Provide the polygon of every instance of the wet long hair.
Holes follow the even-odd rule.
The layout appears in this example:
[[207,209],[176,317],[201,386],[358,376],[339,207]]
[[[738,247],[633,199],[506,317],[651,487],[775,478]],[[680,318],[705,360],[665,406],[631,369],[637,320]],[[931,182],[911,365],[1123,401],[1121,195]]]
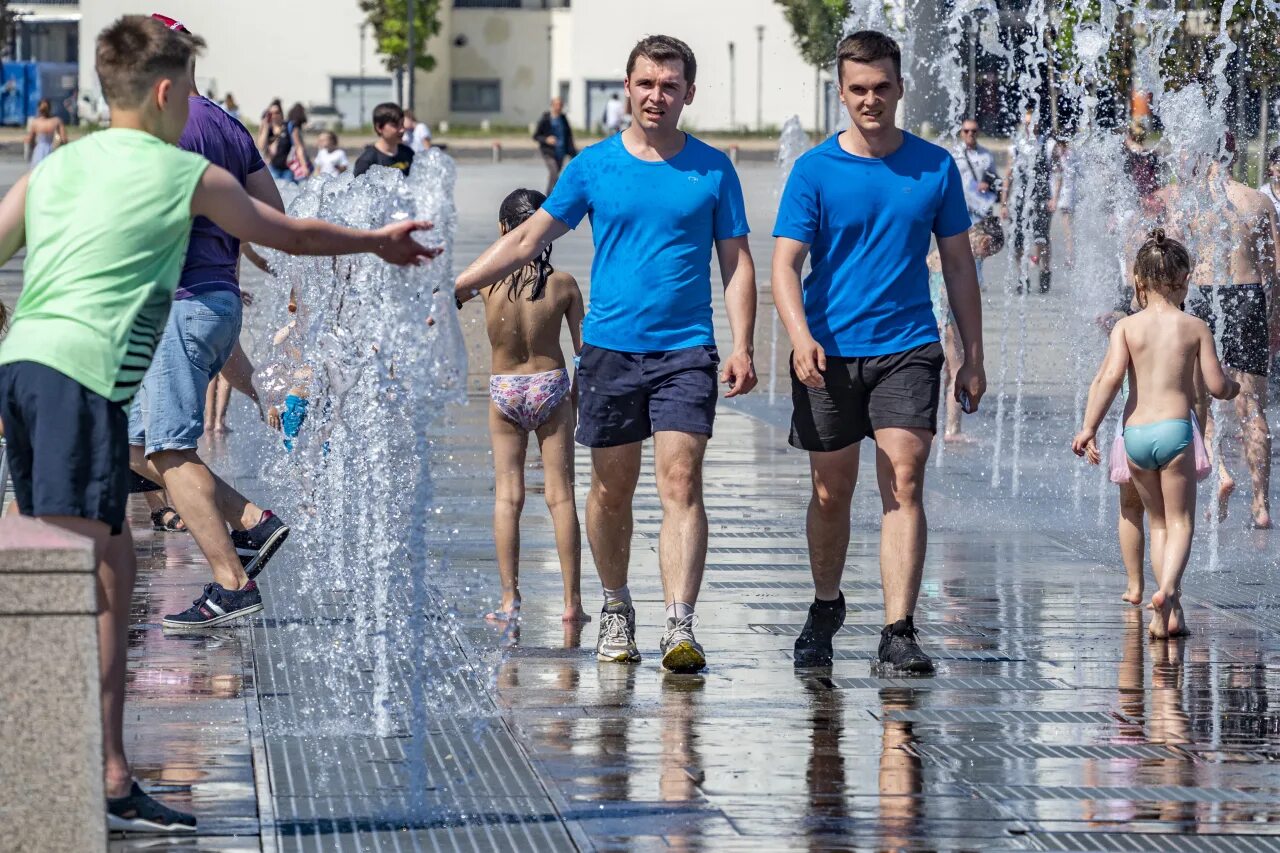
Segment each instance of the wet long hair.
[[1156,227],[1149,232],[1148,238],[1138,250],[1133,269],[1137,302],[1142,309],[1147,306],[1147,291],[1154,288],[1168,293],[1190,274],[1192,264],[1189,253],[1185,246],[1178,241],[1167,237],[1163,228]]
[[[503,283],[507,285],[507,298],[513,302],[532,283],[528,299],[536,302],[544,296],[547,282],[554,269],[550,262],[552,246],[548,245],[543,252],[528,265],[509,276]],[[546,195],[531,189],[517,189],[509,194],[500,205],[499,222],[509,233],[530,218],[546,200]]]

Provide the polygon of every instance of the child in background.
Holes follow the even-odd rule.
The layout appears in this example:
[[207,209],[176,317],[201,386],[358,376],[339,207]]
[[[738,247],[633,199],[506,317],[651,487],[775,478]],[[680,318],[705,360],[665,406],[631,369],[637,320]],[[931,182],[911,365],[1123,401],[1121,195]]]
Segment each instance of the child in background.
[[338,139],[333,132],[325,131],[320,134],[318,140],[319,148],[313,160],[316,173],[321,175],[336,176],[348,170],[349,164],[346,152],[338,146]]
[[[580,352],[584,302],[575,278],[550,266],[550,245],[540,257],[505,280],[481,290],[492,353],[491,403],[489,417],[496,480],[494,526],[502,591],[500,607],[485,618],[510,623],[518,618],[521,602],[519,587],[519,521],[525,495],[524,469],[529,433],[535,433],[542,453],[545,476],[545,497],[553,522],[564,587],[563,622],[589,622],[581,605],[580,588],[581,541],[573,487],[575,409],[572,388],[560,342],[562,325],[567,322],[575,353]],[[531,189],[513,191],[501,204],[499,226],[503,235],[517,227],[539,210],[546,196]],[[459,308],[473,293],[469,290],[457,294]]]
[[[941,394],[946,402],[944,442],[971,442],[961,431],[961,409],[952,392],[955,375],[964,362],[957,326],[948,304],[939,254],[936,248],[927,256],[930,290],[946,363]],[[1003,249],[1005,241],[1004,229],[996,218],[988,217],[975,223],[968,233],[980,284],[982,280],[983,260],[996,254]]]
[[1186,297],[1191,265],[1187,249],[1157,227],[1138,251],[1133,270],[1140,311],[1115,323],[1106,357],[1090,389],[1084,425],[1073,441],[1073,451],[1096,465],[1102,460],[1096,444],[1096,432],[1126,376],[1130,387],[1124,415],[1123,441],[1131,476],[1149,518],[1153,572],[1160,589],[1151,598],[1152,615],[1148,630],[1152,637],[1163,638],[1187,633],[1180,597],[1182,577],[1188,561],[1194,528],[1196,476],[1192,414],[1198,369],[1211,396],[1232,400],[1239,392],[1239,384],[1225,375],[1207,324],[1180,309]]
[[372,122],[378,138],[374,143],[366,147],[357,160],[353,168],[353,176],[358,177],[375,165],[395,168],[407,174],[413,162],[414,154],[413,150],[401,142],[404,114],[399,105],[391,102],[380,104],[373,109]]

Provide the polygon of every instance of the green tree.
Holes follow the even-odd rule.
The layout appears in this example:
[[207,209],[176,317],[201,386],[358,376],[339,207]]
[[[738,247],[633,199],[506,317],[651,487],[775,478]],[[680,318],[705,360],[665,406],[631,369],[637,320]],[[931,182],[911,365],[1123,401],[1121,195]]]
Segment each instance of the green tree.
[[[379,52],[389,72],[398,72],[404,69],[408,47],[408,0],[359,0],[359,7],[373,28]],[[436,59],[425,50],[426,41],[440,32],[441,26],[439,17],[441,0],[414,0],[415,9],[414,26],[414,67],[426,71],[434,70]]]
[[817,69],[829,69],[834,64],[837,42],[842,32],[843,23],[850,11],[850,0],[775,0],[783,9],[784,16],[792,30],[795,44],[804,59]]

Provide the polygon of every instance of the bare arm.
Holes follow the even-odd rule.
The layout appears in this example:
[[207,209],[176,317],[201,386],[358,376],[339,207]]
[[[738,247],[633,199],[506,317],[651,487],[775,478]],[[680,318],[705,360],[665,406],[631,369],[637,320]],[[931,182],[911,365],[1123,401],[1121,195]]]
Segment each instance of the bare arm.
[[1230,400],[1237,396],[1240,390],[1239,383],[1227,376],[1218,357],[1214,341],[1208,325],[1200,321],[1198,331],[1199,340],[1198,363],[1200,375],[1209,394],[1217,399]]
[[455,299],[464,303],[478,294],[479,290],[502,280],[534,259],[552,242],[569,231],[568,226],[545,211],[539,210],[519,226],[498,239],[458,276],[455,282]]
[[265,204],[281,213],[285,213],[285,207],[276,184],[268,169],[263,168],[249,174],[246,179],[245,189],[250,197]]
[[754,333],[757,305],[757,293],[754,264],[746,235],[717,241],[715,243],[725,295],[726,308],[733,340],[733,351],[722,367],[721,381],[732,384],[724,397],[729,398],[747,393],[758,383],[753,363],[754,345]]
[[5,195],[0,202],[0,264],[8,262],[25,244],[25,205],[28,182],[28,175],[24,174]]
[[954,385],[957,401],[962,390],[968,395],[970,403],[969,413],[976,411],[980,400],[986,390],[981,299],[976,269],[967,232],[936,240],[949,303],[961,337],[964,356],[964,363],[957,373]]
[[580,355],[583,347],[582,334],[582,327],[585,314],[584,300],[577,282],[571,278],[570,280],[572,287],[570,295],[570,303],[566,312],[566,317],[568,324],[575,356]]
[[441,250],[424,247],[412,239],[412,231],[430,229],[430,223],[406,220],[371,231],[356,230],[315,219],[293,219],[250,197],[230,173],[218,166],[210,166],[204,171],[192,200],[192,215],[204,215],[235,237],[296,255],[335,255],[371,252],[394,264],[415,264],[422,258],[436,257]]
[[295,126],[292,132],[292,141],[298,153],[298,158],[304,165],[309,174],[311,170],[311,162],[307,153],[306,147],[299,127]]
[[[1130,359],[1124,330],[1126,325],[1122,319],[1113,330],[1106,355],[1091,385],[1086,406],[1084,422],[1081,432],[1077,437],[1077,444],[1081,437],[1087,434],[1088,440],[1092,439],[1110,407],[1124,380]],[[1082,446],[1076,450],[1078,454],[1082,451]]]
[[60,118],[56,119],[55,142],[58,145],[64,145],[68,143],[68,138],[65,127]]
[[826,369],[825,352],[812,336],[806,317],[803,301],[801,275],[810,245],[790,238],[777,237],[771,267],[771,289],[776,309],[791,342],[793,350],[793,366],[797,376],[806,386],[817,388],[826,387],[822,374]]

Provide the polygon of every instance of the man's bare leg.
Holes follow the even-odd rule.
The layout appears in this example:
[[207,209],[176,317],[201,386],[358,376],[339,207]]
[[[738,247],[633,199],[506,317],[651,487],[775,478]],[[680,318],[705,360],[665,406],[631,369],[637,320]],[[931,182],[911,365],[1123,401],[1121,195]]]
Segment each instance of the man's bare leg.
[[[1214,437],[1219,427],[1218,419],[1214,416],[1212,404],[1206,403],[1203,407],[1204,416],[1202,421],[1204,425],[1203,438],[1212,463],[1217,467],[1219,484],[1217,499],[1217,511],[1219,521],[1225,520],[1228,513],[1229,500],[1236,487],[1234,479],[1227,468],[1221,452],[1214,453]],[[1213,509],[1206,509],[1206,518],[1208,518]],[[1228,371],[1234,375],[1238,375],[1237,371]],[[1225,444],[1225,434],[1221,443]]]
[[1231,376],[1241,384],[1241,391],[1234,404],[1241,424],[1244,456],[1250,474],[1252,489],[1252,525],[1257,528],[1268,528],[1272,526],[1269,503],[1269,494],[1272,442],[1265,411],[1268,390],[1266,377],[1231,369]]
[[135,446],[131,448],[131,465],[142,475],[154,480],[148,472],[158,474],[177,510],[210,566],[215,582],[227,590],[239,590],[249,582],[226,528],[226,522],[234,518],[235,529],[245,529],[260,520],[262,514],[260,509],[249,525],[245,524],[246,507],[253,506],[241,497],[242,505],[227,495],[227,491],[239,496],[208,469],[194,450],[159,451],[146,458],[144,465],[136,464],[136,457],[143,453],[143,448]]
[[922,429],[886,428],[875,432],[877,448],[876,465],[882,503],[880,562],[885,608],[885,620],[888,625],[913,615],[921,583],[927,540],[927,524],[923,503],[923,478],[932,440],[931,432]]
[[707,547],[708,528],[703,496],[702,470],[708,436],[674,431],[655,432],[655,464],[656,484],[663,511],[659,540],[659,562],[666,606],[679,602],[695,607],[704,573]]
[[640,472],[642,443],[636,442],[614,447],[592,449],[592,482],[587,504],[587,530],[589,543],[602,585],[607,589],[621,589],[627,582],[633,525],[632,500]]
[[850,534],[851,502],[857,479],[860,444],[856,443],[839,451],[809,453],[812,483],[812,492],[806,519],[806,532],[816,599],[823,601],[834,601],[839,598],[841,581],[845,565]]

